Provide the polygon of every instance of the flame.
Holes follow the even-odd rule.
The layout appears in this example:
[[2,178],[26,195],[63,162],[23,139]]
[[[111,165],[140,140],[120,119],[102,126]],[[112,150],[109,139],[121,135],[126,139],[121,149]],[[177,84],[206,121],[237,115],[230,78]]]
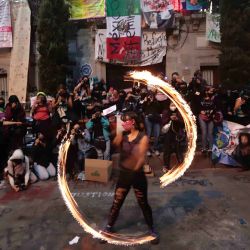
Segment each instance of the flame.
[[[160,179],[161,183],[161,187],[164,187],[181,177],[189,167],[194,157],[196,146],[197,131],[195,119],[188,105],[178,92],[167,83],[152,75],[150,72],[145,71],[143,72],[135,72],[131,73],[131,77],[136,80],[145,82],[146,84],[154,87],[169,97],[179,110],[183,118],[186,128],[188,139],[188,148],[183,163],[173,169],[165,174]],[[59,153],[58,166],[58,179],[59,187],[65,203],[73,216],[86,232],[91,234],[95,238],[101,239],[111,244],[129,246],[133,245],[144,244],[155,239],[151,236],[146,234],[137,236],[133,236],[114,234],[104,232],[93,227],[89,223],[83,213],[81,213],[77,203],[71,193],[66,178],[66,163],[68,151],[70,144],[70,138],[61,144]]]

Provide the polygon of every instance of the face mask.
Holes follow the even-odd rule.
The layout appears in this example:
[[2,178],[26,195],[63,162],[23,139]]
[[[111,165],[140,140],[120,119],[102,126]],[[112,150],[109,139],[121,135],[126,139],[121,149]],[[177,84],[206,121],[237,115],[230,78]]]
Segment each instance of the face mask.
[[122,123],[122,127],[123,127],[125,131],[129,131],[133,128],[134,124],[134,121],[132,120],[128,120]]
[[170,110],[173,111],[177,110],[176,109],[176,107],[174,106],[170,106]]

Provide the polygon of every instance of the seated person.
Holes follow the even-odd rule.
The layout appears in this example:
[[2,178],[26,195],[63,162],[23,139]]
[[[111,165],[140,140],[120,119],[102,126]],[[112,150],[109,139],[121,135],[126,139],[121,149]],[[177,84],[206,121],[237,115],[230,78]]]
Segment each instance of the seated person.
[[33,154],[34,168],[35,172],[40,180],[46,180],[50,177],[52,177],[56,176],[56,170],[54,166],[51,162],[51,156],[50,149],[47,144],[45,138],[42,133],[39,133],[37,138],[33,146]]
[[5,172],[12,188],[17,192],[24,190],[28,187],[29,182],[33,183],[37,181],[37,178],[34,173],[30,170],[29,159],[28,157],[24,155],[22,149],[18,149],[13,152],[13,153],[11,157],[9,158],[7,167],[5,168]]

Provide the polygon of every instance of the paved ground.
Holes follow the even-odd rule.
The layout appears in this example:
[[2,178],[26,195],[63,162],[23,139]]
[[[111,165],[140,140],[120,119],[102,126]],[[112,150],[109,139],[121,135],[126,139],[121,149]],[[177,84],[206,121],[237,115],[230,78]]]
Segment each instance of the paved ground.
[[[130,250],[134,249],[143,250],[153,249],[158,250],[168,249],[173,250],[199,250],[222,249],[233,250],[250,249],[250,207],[249,202],[250,172],[241,172],[237,169],[227,168],[220,166],[213,168],[208,159],[197,155],[190,170],[177,182],[164,189],[160,189],[157,177],[149,178],[149,198],[153,211],[156,225],[161,237],[161,242],[158,246],[146,245],[126,248]],[[7,187],[0,191],[0,250],[96,250],[125,249],[124,247],[109,245],[101,245],[89,235],[85,233],[69,213],[61,197],[56,181],[49,181],[36,183],[27,191],[20,193],[14,193]],[[81,209],[87,216],[91,224],[102,227],[106,221],[107,214],[113,199],[113,181],[106,185],[88,182],[69,183],[71,190]],[[120,233],[138,233],[146,230],[142,216],[134,197],[131,191],[122,209],[115,229]],[[154,158],[151,163],[157,169],[156,174],[160,175],[161,160]],[[69,242],[78,235],[80,239],[77,244],[70,246]]]

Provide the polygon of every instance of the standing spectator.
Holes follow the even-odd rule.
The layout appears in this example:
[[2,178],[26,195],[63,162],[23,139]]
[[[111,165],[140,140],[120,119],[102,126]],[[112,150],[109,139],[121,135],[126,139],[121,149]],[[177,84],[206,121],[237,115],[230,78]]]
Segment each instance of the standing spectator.
[[178,73],[175,73],[175,75],[171,77],[173,78],[172,80],[172,84],[175,89],[181,94],[183,98],[187,98],[188,90],[187,83],[183,81]]
[[177,160],[179,164],[183,161],[183,153],[181,147],[181,143],[185,138],[184,127],[184,123],[182,118],[174,103],[170,103],[169,108],[163,111],[162,120],[163,127],[162,131],[164,135],[164,146],[163,159],[164,161],[163,172],[167,172],[170,168],[171,170],[170,163],[171,154],[173,151],[176,155]]
[[173,87],[175,87],[177,80],[178,76],[179,78],[179,73],[177,72],[173,72],[171,76],[171,82],[170,82]]
[[[11,121],[24,123],[25,121],[26,116],[25,111],[16,95],[12,95],[9,97],[9,101],[6,106],[5,113],[5,117],[6,121]],[[21,148],[23,143],[23,139],[26,132],[26,128],[22,125],[12,125],[14,126],[9,126],[7,130],[5,132],[6,138],[8,138],[9,146],[9,150],[13,150],[19,148]]]
[[[158,101],[157,101],[154,93],[150,93],[146,99],[146,102],[144,102],[143,107],[144,112],[145,116],[145,121],[146,131],[149,138],[150,138],[152,134],[154,138],[153,151],[157,157],[158,156],[160,155],[159,148],[159,143],[160,129],[161,123],[160,106]],[[151,156],[151,150],[147,151],[147,156]]]
[[9,182],[11,186],[16,192],[24,190],[28,187],[29,182],[33,183],[37,181],[37,177],[34,174],[30,169],[29,160],[29,158],[23,154],[22,150],[18,149],[13,152],[13,153],[11,157],[10,157],[8,161],[8,165],[5,171],[7,175]]
[[103,154],[103,159],[106,160],[110,160],[110,133],[109,120],[105,117],[101,115],[101,111],[99,107],[96,107],[91,119],[86,123],[86,127],[89,131],[91,135],[91,139],[98,152]]
[[190,105],[194,115],[197,117],[198,117],[199,113],[199,108],[201,100],[201,98],[205,92],[206,82],[202,77],[200,71],[196,71],[192,80],[189,84],[188,89],[188,100],[190,103]]
[[124,104],[124,103],[126,99],[127,95],[126,91],[122,90],[120,91],[119,92],[119,100],[117,105],[117,109],[118,111],[122,111]]
[[74,87],[74,92],[79,96],[80,100],[82,100],[89,96],[90,96],[90,89],[89,78],[87,77],[83,77],[79,82],[75,88]]
[[36,133],[41,132],[44,136],[45,134],[46,139],[49,140],[53,137],[52,136],[50,132],[51,130],[51,120],[50,115],[51,111],[51,107],[48,106],[46,95],[44,92],[39,92],[38,91],[36,100],[33,106],[32,107],[32,111],[31,109],[32,116],[35,122],[35,131]]
[[202,150],[201,150],[203,153],[207,151],[211,153],[213,142],[213,138],[214,120],[214,116],[216,112],[216,108],[213,99],[213,94],[212,89],[209,89],[205,94],[201,100],[199,107],[200,110],[199,115],[199,121],[201,129],[202,135]]

